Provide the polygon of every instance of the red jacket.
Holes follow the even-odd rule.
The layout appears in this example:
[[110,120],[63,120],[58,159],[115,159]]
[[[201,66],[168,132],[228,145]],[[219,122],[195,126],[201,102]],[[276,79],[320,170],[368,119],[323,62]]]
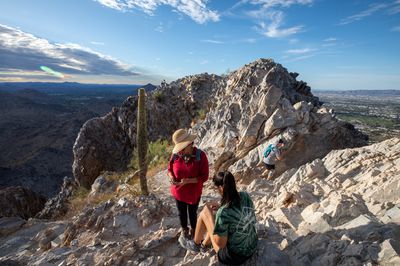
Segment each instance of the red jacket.
[[[195,157],[190,158],[189,162],[186,164],[183,158],[177,156],[173,161],[174,155],[171,156],[170,162],[168,168],[168,172],[172,172],[175,177],[175,181],[179,181],[185,178],[192,178],[196,177],[199,181],[197,183],[181,185],[182,186],[172,185],[170,189],[171,193],[177,200],[190,204],[197,204],[201,196],[203,187],[203,183],[208,180],[209,173],[209,169],[208,160],[206,155],[202,150],[201,152],[200,161],[196,161]],[[193,150],[193,155],[196,155],[197,148],[195,146]]]

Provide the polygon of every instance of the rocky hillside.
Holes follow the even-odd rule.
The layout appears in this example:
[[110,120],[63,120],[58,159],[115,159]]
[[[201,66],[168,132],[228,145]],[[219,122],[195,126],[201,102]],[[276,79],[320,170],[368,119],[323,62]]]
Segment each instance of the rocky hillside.
[[[74,156],[73,171],[74,176],[81,185],[89,188],[102,171],[119,171],[124,170],[131,159],[136,139],[137,96],[132,96],[125,100],[121,107],[115,108],[105,116],[87,121],[81,129],[73,147]],[[199,110],[206,109],[212,93],[225,82],[221,77],[215,75],[201,74],[183,78],[169,84],[164,83],[152,93],[148,93],[147,110],[149,139],[153,141],[161,138],[169,138],[174,130],[181,127],[189,127],[197,115]]]
[[[270,59],[260,59],[224,77],[204,74],[185,77],[169,84],[163,84],[148,96],[148,129],[150,140],[162,138],[170,139],[171,135],[177,128],[193,126],[193,130],[199,135],[199,146],[206,151],[217,168],[229,168],[243,177],[259,174],[262,169],[256,168],[266,145],[277,137],[283,137],[288,143],[283,162],[277,169],[278,173],[324,156],[333,149],[362,146],[366,144],[367,137],[358,131],[350,124],[338,121],[330,110],[321,107],[318,98],[314,97],[305,82],[296,80],[297,74],[288,72],[284,67]],[[129,97],[120,108],[114,108],[112,112],[103,117],[90,120],[83,126],[74,145],[74,157],[73,172],[75,177],[82,185],[89,187],[102,171],[119,171],[125,169],[130,159],[135,145],[137,97]],[[235,147],[235,136],[239,138],[240,144]],[[199,115],[202,111],[205,115],[205,119]]]
[[[273,182],[255,177],[250,183],[240,182],[239,187],[249,192],[255,203],[259,241],[257,252],[246,265],[400,265],[400,138],[395,138],[374,145],[365,147],[332,151],[325,157],[286,171]],[[210,252],[194,255],[181,249],[177,241],[179,224],[175,205],[169,194],[165,171],[149,180],[152,195],[145,197],[120,196],[91,208],[87,208],[70,220],[52,222],[34,219],[27,221],[16,218],[0,218],[0,263],[7,265],[217,265],[215,255]],[[204,191],[203,201],[217,198],[209,180]],[[101,189],[94,185],[92,193],[98,193]],[[118,191],[121,192],[126,185],[120,185]]]
[[[256,208],[259,249],[246,265],[399,265],[400,241],[400,138],[395,138],[370,146],[364,146],[367,138],[350,124],[336,120],[334,112],[323,107],[305,82],[296,80],[297,74],[288,72],[284,67],[268,59],[259,59],[224,77],[205,74],[190,76],[168,84],[164,83],[152,93],[148,94],[148,128],[150,140],[169,138],[175,129],[188,126],[199,136],[197,144],[208,153],[212,170],[228,169],[236,175],[239,188],[248,191],[253,199]],[[46,203],[45,208],[33,219],[25,220],[19,217],[0,217],[0,264],[18,265],[218,265],[212,251],[194,255],[178,246],[179,224],[175,203],[170,194],[165,170],[149,178],[150,196],[134,196],[133,175],[118,179],[108,179],[105,171],[120,171],[125,169],[135,148],[137,96],[127,98],[121,107],[115,108],[105,116],[87,121],[81,129],[73,147],[74,157],[73,172],[76,180],[66,179],[59,195]],[[262,152],[266,145],[282,137],[287,144],[283,155],[285,159],[277,164],[277,177],[273,182],[260,178]],[[91,202],[104,196],[105,200],[87,207],[71,218],[63,218],[71,196],[79,184],[91,189],[85,200]],[[204,201],[219,199],[209,180],[204,190],[201,207]],[[45,220],[54,218],[58,221]]]

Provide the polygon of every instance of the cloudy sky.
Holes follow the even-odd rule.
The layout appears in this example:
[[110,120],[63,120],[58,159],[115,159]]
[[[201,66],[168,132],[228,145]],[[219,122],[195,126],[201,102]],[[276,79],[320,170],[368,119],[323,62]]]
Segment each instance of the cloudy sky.
[[[301,73],[299,78],[309,83],[313,89],[400,89],[400,0],[374,1],[362,0],[183,0],[27,0],[0,1],[0,81],[73,81],[91,83],[143,84],[149,82],[159,84],[162,79],[169,81],[188,75],[205,72],[219,74],[236,69],[258,58],[272,58],[290,71]],[[52,69],[53,73],[46,72],[41,69]]]

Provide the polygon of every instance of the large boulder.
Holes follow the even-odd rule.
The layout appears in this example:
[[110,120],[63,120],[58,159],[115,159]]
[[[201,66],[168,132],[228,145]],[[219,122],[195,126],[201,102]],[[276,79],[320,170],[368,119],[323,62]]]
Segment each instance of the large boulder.
[[26,219],[33,217],[40,211],[42,210],[46,202],[46,198],[36,193],[29,189],[22,187],[9,187],[0,190],[0,217],[13,217],[17,216]]
[[[284,159],[277,164],[277,174],[324,156],[332,150],[366,145],[367,137],[358,131],[350,124],[336,120],[333,111],[322,107],[317,97],[314,97],[306,83],[296,80],[296,74],[290,73],[281,65],[269,59],[260,59],[245,66],[229,75],[225,86],[218,89],[214,94],[213,106],[208,113],[204,122],[196,125],[193,130],[199,135],[200,142],[199,146],[206,150],[211,158],[218,162],[215,171],[228,169],[242,177],[260,175],[256,167],[262,159],[263,151],[269,143],[273,143],[279,138],[283,138],[287,143],[284,153]],[[235,143],[238,137],[239,142]]]

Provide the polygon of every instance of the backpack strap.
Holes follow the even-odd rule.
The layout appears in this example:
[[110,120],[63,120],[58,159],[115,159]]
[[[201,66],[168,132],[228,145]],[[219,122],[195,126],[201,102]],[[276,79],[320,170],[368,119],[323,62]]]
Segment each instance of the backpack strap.
[[[198,148],[197,147],[195,157],[195,161],[197,161],[197,162],[201,160],[201,153],[202,151]],[[179,155],[174,153],[171,158],[170,162],[172,165],[175,161],[176,160],[179,158]],[[193,154],[192,156],[194,157]]]
[[179,155],[174,153],[172,156],[171,161],[171,162],[173,165],[174,161],[178,159]]
[[264,158],[267,158],[272,151],[276,148],[275,145],[271,144],[269,144],[264,153]]
[[198,147],[196,150],[196,161],[200,161],[201,159],[201,151]]

